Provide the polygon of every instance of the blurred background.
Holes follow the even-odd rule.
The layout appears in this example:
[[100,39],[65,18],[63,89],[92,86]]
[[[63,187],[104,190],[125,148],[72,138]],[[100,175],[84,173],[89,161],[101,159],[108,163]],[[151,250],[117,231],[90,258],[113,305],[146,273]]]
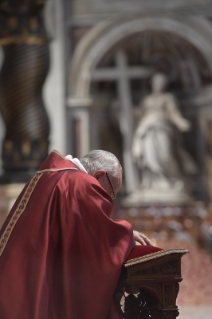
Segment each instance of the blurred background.
[[[206,310],[212,299],[211,259],[212,255],[212,5],[211,0],[80,0],[0,0],[0,226],[4,220],[23,186],[36,171],[50,152],[55,149],[64,155],[71,154],[75,157],[81,157],[92,149],[103,149],[112,152],[119,158],[123,168],[123,185],[116,200],[113,218],[125,219],[131,222],[134,228],[147,234],[159,246],[165,248],[187,248],[191,253],[183,258],[183,281],[179,296],[179,305],[203,305]],[[195,312],[192,318],[212,318],[210,310],[206,314]]]

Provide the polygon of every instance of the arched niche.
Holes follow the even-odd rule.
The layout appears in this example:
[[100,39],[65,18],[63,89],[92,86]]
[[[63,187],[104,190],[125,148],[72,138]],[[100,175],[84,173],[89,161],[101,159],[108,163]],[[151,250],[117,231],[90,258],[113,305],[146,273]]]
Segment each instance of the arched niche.
[[125,17],[112,21],[106,21],[94,27],[82,38],[75,51],[71,64],[71,68],[69,86],[69,98],[71,98],[74,105],[74,100],[89,100],[90,96],[90,91],[91,79],[90,75],[104,55],[118,42],[128,37],[137,33],[149,30],[173,33],[183,38],[192,44],[202,55],[207,62],[211,73],[212,71],[212,28],[210,22],[201,17],[193,17],[173,15],[164,16],[160,15],[141,15],[137,16]]
[[[187,43],[198,52],[207,65],[209,77],[212,75],[212,30],[211,23],[203,17],[191,17],[174,14],[165,15],[157,14],[138,15],[123,16],[113,20],[104,21],[91,29],[81,40],[75,49],[71,64],[71,68],[69,82],[68,99],[67,103],[71,110],[72,126],[77,128],[73,144],[77,145],[78,153],[75,155],[80,156],[86,153],[91,148],[90,137],[91,127],[89,110],[95,103],[95,96],[93,96],[92,87],[93,80],[91,76],[108,55],[113,54],[114,47],[123,42],[138,35],[146,32],[153,33],[168,34],[183,42]],[[182,96],[182,103],[187,106],[191,105],[193,109],[197,108],[201,105],[209,106],[212,102],[212,96],[211,81],[209,80],[206,86],[202,87],[194,93]],[[132,176],[132,166],[128,158],[125,165],[128,169],[128,176]],[[199,147],[199,151],[201,151],[202,143]],[[128,181],[129,184],[133,181]]]

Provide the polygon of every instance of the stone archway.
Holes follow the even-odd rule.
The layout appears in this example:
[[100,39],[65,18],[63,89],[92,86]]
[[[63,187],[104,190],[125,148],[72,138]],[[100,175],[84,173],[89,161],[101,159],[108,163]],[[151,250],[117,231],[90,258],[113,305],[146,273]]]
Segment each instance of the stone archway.
[[[93,80],[92,76],[101,60],[115,45],[123,40],[135,35],[146,31],[159,32],[163,33],[168,32],[183,39],[192,45],[202,56],[207,63],[210,74],[212,74],[212,62],[211,58],[212,54],[212,31],[211,24],[205,19],[201,17],[182,17],[178,15],[165,15],[155,14],[153,15],[139,15],[127,17],[121,17],[118,19],[110,21],[105,21],[91,29],[82,39],[79,43],[76,49],[72,60],[69,87],[69,94],[67,103],[71,108],[73,122],[78,125],[78,132],[80,131],[77,142],[80,146],[78,155],[81,156],[89,150],[90,146],[89,136],[90,132],[89,111],[89,106],[92,106],[92,102],[91,85]],[[211,83],[204,92],[198,92],[195,98],[194,105],[200,98],[203,104],[208,104],[212,102],[212,90],[210,89]],[[129,157],[125,165],[128,169],[128,175],[129,177],[128,184],[131,184],[129,191],[133,188],[132,173],[132,164]]]
[[183,17],[176,15],[163,16],[159,15],[141,16],[133,16],[129,18],[122,18],[112,21],[107,21],[93,28],[81,41],[76,49],[72,60],[69,87],[69,97],[74,105],[80,104],[79,100],[85,103],[89,104],[91,79],[90,75],[106,52],[116,43],[122,39],[130,35],[147,30],[167,31],[180,36],[188,41],[201,52],[207,62],[212,73],[212,31],[211,24],[205,19],[201,17],[186,17],[186,22]]

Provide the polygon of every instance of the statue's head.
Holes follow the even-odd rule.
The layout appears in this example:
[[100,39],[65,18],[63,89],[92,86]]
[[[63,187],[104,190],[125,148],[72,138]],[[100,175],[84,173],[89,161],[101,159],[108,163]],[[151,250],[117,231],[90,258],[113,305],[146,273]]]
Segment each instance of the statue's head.
[[158,73],[154,74],[151,81],[152,87],[153,92],[157,92],[156,93],[164,91],[167,86],[168,82],[167,76],[162,73]]

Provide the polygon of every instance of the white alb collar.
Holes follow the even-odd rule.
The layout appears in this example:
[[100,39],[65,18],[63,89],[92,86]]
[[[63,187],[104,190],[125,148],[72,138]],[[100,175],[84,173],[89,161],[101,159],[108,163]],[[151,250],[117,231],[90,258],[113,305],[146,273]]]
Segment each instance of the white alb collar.
[[73,157],[72,155],[68,155],[64,157],[66,158],[66,159],[72,162],[81,170],[87,173],[87,172],[84,167],[81,163],[78,158],[73,158]]

